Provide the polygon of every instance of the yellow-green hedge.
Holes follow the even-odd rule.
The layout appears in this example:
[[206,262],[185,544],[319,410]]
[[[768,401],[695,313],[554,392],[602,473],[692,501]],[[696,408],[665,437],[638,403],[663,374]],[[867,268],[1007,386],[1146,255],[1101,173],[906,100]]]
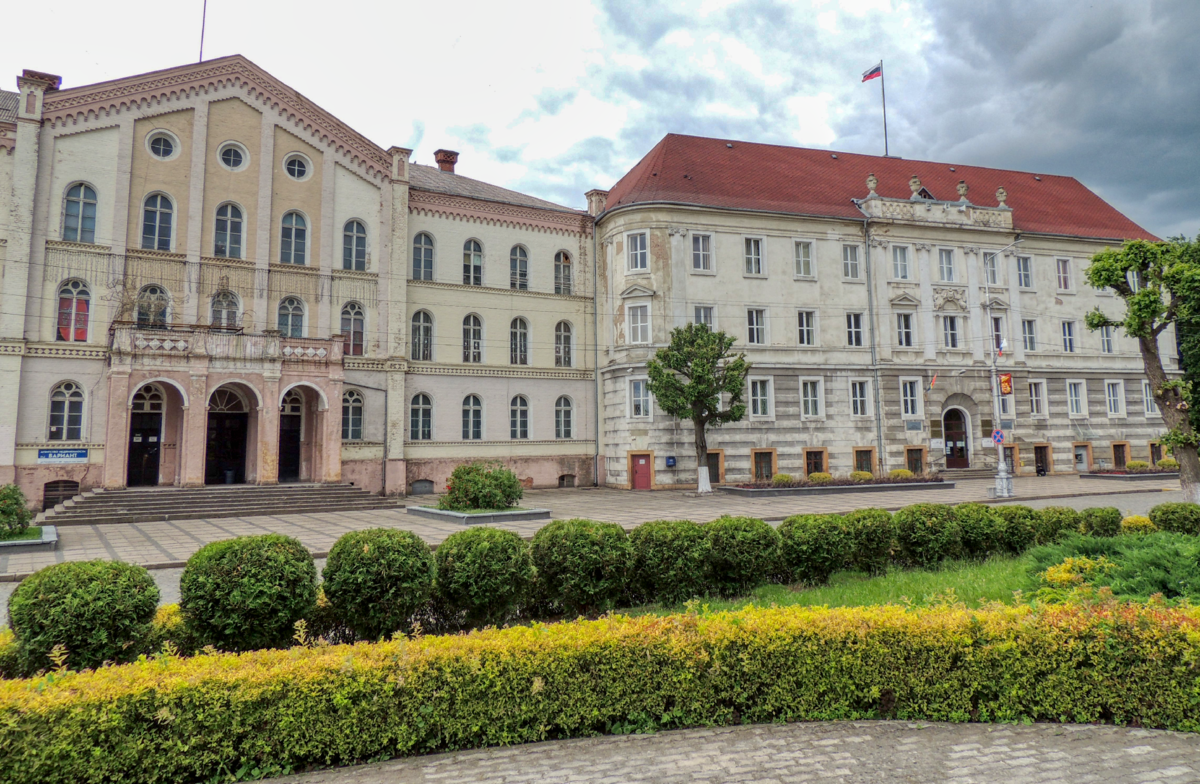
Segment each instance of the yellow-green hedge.
[[280,771],[439,750],[516,743],[633,729],[756,722],[894,717],[899,719],[1112,722],[1190,731],[1199,730],[1200,611],[1151,605],[993,607],[978,611],[949,607],[910,611],[900,607],[755,609],[709,615],[622,617],[403,641],[150,660],[91,672],[0,682],[0,758],[7,782],[174,782],[206,779],[221,771]]

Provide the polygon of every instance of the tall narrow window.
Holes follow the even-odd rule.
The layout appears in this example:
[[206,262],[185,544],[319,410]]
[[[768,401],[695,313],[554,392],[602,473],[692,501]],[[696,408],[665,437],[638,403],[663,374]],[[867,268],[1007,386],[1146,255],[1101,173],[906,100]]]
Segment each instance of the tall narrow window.
[[999,285],[999,270],[997,254],[993,253],[985,252],[983,256],[986,279],[989,285]]
[[1044,415],[1046,410],[1045,401],[1045,391],[1044,382],[1029,382],[1029,393],[1031,416],[1039,417]]
[[899,347],[911,348],[914,344],[913,327],[913,314],[909,313],[896,313],[897,323],[897,343]]
[[847,335],[847,345],[853,347],[861,347],[863,343],[862,313],[846,313]]
[[295,212],[289,212],[283,216],[281,229],[280,262],[286,264],[304,265],[306,261],[306,222],[303,216]]
[[510,252],[510,288],[518,290],[528,290],[528,256],[526,250],[519,246],[514,246]]
[[1057,285],[1059,290],[1066,291],[1070,290],[1071,286],[1071,264],[1070,259],[1060,258],[1056,260],[1057,278]]
[[360,392],[352,389],[343,393],[342,404],[342,440],[360,440],[364,437],[362,433],[363,423],[364,399]]
[[632,344],[642,344],[650,342],[649,306],[645,305],[627,306],[628,320],[628,342]]
[[942,316],[944,339],[944,347],[948,349],[957,349],[959,345],[958,321],[956,316]]
[[425,311],[418,311],[412,318],[411,332],[412,348],[411,358],[415,361],[432,361],[432,340],[433,320],[431,315]]
[[58,322],[56,334],[56,341],[83,342],[87,341],[90,306],[90,293],[86,285],[80,280],[69,280],[61,286],[58,293]]
[[555,265],[554,269],[555,277],[555,293],[562,295],[571,295],[573,292],[573,283],[572,264],[570,256],[565,251],[558,251],[555,256]]
[[558,439],[568,439],[572,438],[573,427],[572,418],[572,404],[569,398],[565,396],[561,396],[556,400],[555,413],[555,437]]
[[218,207],[216,215],[214,242],[214,256],[218,257],[238,259],[242,258],[242,231],[243,223],[241,210],[234,204],[224,204]]
[[693,324],[703,324],[712,329],[714,325],[714,310],[713,306],[706,306],[698,305],[694,307],[694,313]]
[[82,388],[74,382],[68,381],[59,384],[52,390],[50,402],[50,412],[48,441],[74,441],[82,439],[82,427],[84,396]]
[[573,367],[572,348],[572,327],[567,321],[559,321],[555,328],[555,367]]
[[480,398],[476,395],[469,395],[464,399],[462,417],[463,421],[462,436],[464,440],[482,440],[482,404]]
[[896,280],[910,280],[910,272],[907,246],[895,245],[893,248],[893,275]]
[[169,198],[162,194],[152,194],[146,199],[143,214],[142,249],[171,251],[173,206]]
[[952,249],[939,249],[939,280],[946,282],[952,282],[955,280],[954,259],[954,253]]
[[1003,325],[1003,321],[1002,317],[993,316],[991,320],[993,347],[996,352],[1001,352],[1004,348]]
[[365,349],[365,317],[362,307],[357,303],[351,302],[344,305],[341,314],[341,328],[344,344],[344,356],[363,356]]
[[864,416],[868,415],[867,399],[867,381],[850,381],[851,412],[853,416]]
[[528,429],[529,407],[527,399],[523,396],[519,395],[512,398],[510,405],[510,439],[529,439]]
[[1100,328],[1101,350],[1104,353],[1110,354],[1114,353],[1114,331],[1112,326],[1105,325]]
[[1018,285],[1022,288],[1033,288],[1032,263],[1031,257],[1025,256],[1019,256],[1017,259]]
[[751,414],[754,416],[770,416],[770,380],[751,380],[750,385]]
[[351,220],[345,224],[343,234],[343,270],[365,271],[366,267],[367,247],[367,234],[365,225],[359,220]]
[[763,275],[762,245],[762,240],[754,238],[747,238],[744,240],[745,250],[745,273],[749,275]]
[[1029,351],[1037,351],[1036,326],[1036,320],[1022,320],[1022,330],[1024,350]]
[[815,329],[816,313],[813,311],[798,311],[798,341],[800,346],[816,346]]
[[1105,382],[1106,403],[1109,416],[1125,416],[1125,410],[1124,385],[1121,381]]
[[711,236],[704,234],[692,234],[692,256],[693,270],[698,271],[712,271],[711,240]]
[[858,246],[852,245],[843,245],[843,274],[845,278],[856,279],[860,278],[860,272],[858,254]]
[[1068,382],[1067,384],[1069,411],[1071,415],[1081,416],[1086,415],[1086,404],[1085,391],[1083,382]]
[[822,415],[822,397],[821,382],[817,380],[801,380],[800,386],[801,398],[801,411],[802,417],[818,417]]
[[137,297],[136,312],[136,322],[139,327],[146,328],[166,328],[168,320],[169,297],[165,289],[156,285],[150,285],[142,288]]
[[647,235],[644,233],[630,234],[627,239],[628,243],[628,269],[632,271],[648,270]]
[[650,397],[648,385],[648,381],[644,379],[636,379],[630,381],[630,416],[636,418],[647,418],[651,416]]
[[748,343],[758,345],[764,345],[766,342],[766,311],[762,309],[749,309],[747,312],[748,324],[748,334],[747,339]]
[[463,322],[463,363],[482,363],[482,323],[479,317],[474,315],[468,315]]
[[1147,416],[1161,416],[1161,412],[1155,399],[1152,386],[1148,380],[1142,380],[1142,386],[1144,405],[1144,414]]
[[97,205],[97,197],[95,192],[90,186],[80,183],[73,186],[68,190],[65,201],[62,240],[70,242],[95,243],[95,228]]
[[803,277],[814,277],[812,255],[812,243],[808,241],[795,241],[795,275]]
[[1075,325],[1073,321],[1063,321],[1061,326],[1062,332],[1062,342],[1064,352],[1070,353],[1074,353],[1076,349],[1075,338]]
[[304,331],[304,305],[297,297],[288,297],[281,301],[278,310],[278,329],[284,337],[297,338],[303,337]]
[[419,393],[412,398],[410,413],[410,440],[432,440],[432,407],[431,400],[427,394]]
[[482,286],[482,246],[476,240],[469,240],[464,244],[463,255],[463,284]]
[[211,323],[213,327],[220,329],[229,329],[238,327],[239,306],[237,297],[232,291],[222,290],[214,294],[211,303]]
[[920,402],[918,382],[914,380],[901,381],[902,403],[902,415],[908,417],[915,417],[920,415]]
[[413,268],[412,279],[417,280],[433,281],[434,247],[433,238],[428,234],[423,232],[416,235],[413,242]]
[[528,336],[529,330],[527,321],[522,318],[514,318],[510,324],[510,364],[517,365],[529,365]]

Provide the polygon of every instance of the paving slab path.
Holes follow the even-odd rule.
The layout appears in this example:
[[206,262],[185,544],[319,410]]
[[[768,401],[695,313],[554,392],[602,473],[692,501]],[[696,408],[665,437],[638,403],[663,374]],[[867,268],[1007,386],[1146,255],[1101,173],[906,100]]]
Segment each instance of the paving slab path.
[[1153,782],[1169,784],[1200,781],[1200,735],[1093,725],[1025,725],[894,722],[818,722],[685,730],[643,735],[578,739],[415,757],[269,780],[273,784],[422,784],[436,782],[471,782],[478,784],[670,784],[694,783],[797,784],[810,781],[828,784],[1122,784]]

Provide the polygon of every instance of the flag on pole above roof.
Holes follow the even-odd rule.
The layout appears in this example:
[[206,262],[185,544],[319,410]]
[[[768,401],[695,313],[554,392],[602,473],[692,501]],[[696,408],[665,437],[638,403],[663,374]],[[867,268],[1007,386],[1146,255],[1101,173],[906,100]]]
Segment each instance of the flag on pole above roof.
[[873,79],[882,77],[883,73],[882,66],[882,62],[863,73],[862,82],[865,82]]

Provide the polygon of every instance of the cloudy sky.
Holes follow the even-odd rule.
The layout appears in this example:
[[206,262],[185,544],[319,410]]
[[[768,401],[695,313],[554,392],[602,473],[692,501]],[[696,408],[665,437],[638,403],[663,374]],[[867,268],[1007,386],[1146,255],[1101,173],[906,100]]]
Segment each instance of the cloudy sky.
[[[430,2],[209,0],[205,59],[240,52],[382,145],[413,146],[417,162],[431,163],[435,148],[460,150],[459,172],[581,208],[588,188],[608,188],[668,131],[879,154],[883,151],[878,80],[862,85],[861,73],[882,58],[887,74],[890,152],[898,156],[1073,175],[1159,236],[1200,234],[1200,86],[1193,47],[1200,36],[1200,0],[762,0]],[[198,55],[202,0],[156,5],[126,0],[61,1],[7,9],[0,67],[11,90],[22,67],[62,74],[68,87],[195,61]]]

